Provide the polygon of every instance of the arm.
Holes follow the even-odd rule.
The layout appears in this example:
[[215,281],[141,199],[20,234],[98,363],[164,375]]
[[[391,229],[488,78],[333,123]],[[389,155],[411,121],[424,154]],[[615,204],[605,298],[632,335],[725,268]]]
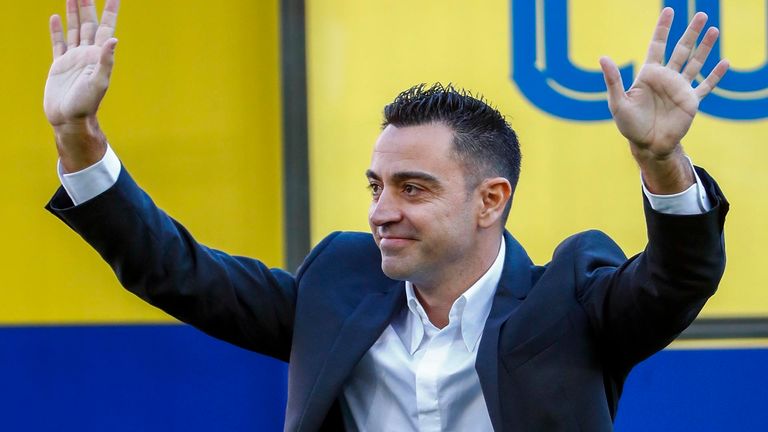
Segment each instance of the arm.
[[[580,299],[588,313],[603,345],[611,348],[603,352],[625,370],[666,345],[695,318],[709,296],[714,293],[724,270],[725,258],[722,231],[728,204],[716,184],[702,169],[698,173],[712,207],[693,215],[672,215],[654,211],[646,199],[645,206],[649,241],[645,252],[623,263],[617,246],[602,235],[583,236],[578,247],[576,268],[581,288]],[[662,64],[673,11],[666,7],[662,12],[655,30],[646,61],[631,88],[625,93],[619,73],[612,61],[604,57],[601,61],[609,97],[609,105],[618,129],[629,141],[630,149],[638,164],[646,187],[652,194],[671,195],[686,190],[695,182],[695,177],[680,142],[691,126],[700,102],[717,84],[729,67],[727,61],[721,61],[704,81],[694,88],[690,84],[698,74],[718,35],[716,27],[707,30],[700,45],[694,50],[694,45],[706,22],[706,15],[699,13],[695,15],[666,65]]]
[[728,203],[716,183],[704,170],[697,168],[697,173],[713,207],[705,213],[686,215],[666,214],[653,210],[646,199],[644,203],[648,235],[648,244],[643,252],[626,260],[620,248],[604,234],[594,231],[570,239],[573,255],[578,299],[586,312],[599,342],[604,359],[621,373],[626,373],[635,364],[666,346],[695,319],[707,300],[716,290],[725,268],[725,249],[723,237],[723,226],[728,207]]
[[239,346],[287,361],[292,339],[297,283],[293,276],[281,270],[270,269],[257,260],[229,255],[199,244],[183,226],[156,207],[152,201],[134,182],[127,171],[123,168],[116,183],[105,192],[76,207],[61,187],[46,208],[63,221],[93,247],[112,268],[123,286],[144,300],[183,321],[191,324],[211,335]]
[[[109,263],[124,286],[146,301],[218,338],[287,361],[290,351],[296,295],[296,281],[290,274],[279,270],[271,270],[256,260],[232,256],[201,245],[179,224],[155,206],[151,199],[138,187],[114,157],[117,169],[107,184],[85,197],[71,197],[60,188],[47,208],[82,236]],[[112,37],[116,23],[119,0],[107,0],[101,24],[96,21],[96,11],[92,0],[67,0],[68,33],[65,40],[61,19],[56,15],[51,18],[50,26],[54,58],[46,85],[44,105],[46,115],[55,132],[61,175],[96,168],[107,148],[106,139],[99,129],[96,114],[108,87],[113,64],[116,40]]]

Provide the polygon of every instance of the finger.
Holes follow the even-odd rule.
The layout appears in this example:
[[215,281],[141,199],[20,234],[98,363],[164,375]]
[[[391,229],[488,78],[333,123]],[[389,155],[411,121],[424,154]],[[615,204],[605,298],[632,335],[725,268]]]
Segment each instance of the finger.
[[90,45],[94,44],[94,40],[98,24],[97,19],[96,8],[93,0],[80,0],[79,7],[80,31],[80,45]]
[[722,59],[715,67],[705,80],[698,85],[694,90],[694,91],[700,100],[707,96],[717,85],[725,74],[730,66],[728,60]]
[[663,63],[667,40],[673,19],[674,15],[673,9],[669,7],[665,7],[662,11],[657,22],[648,51],[646,59],[646,63],[652,63],[659,64]]
[[79,13],[77,0],[67,0],[66,5],[67,15],[67,38],[68,48],[74,48],[78,46],[80,42],[80,30]]
[[99,88],[105,89],[108,87],[114,63],[114,52],[118,41],[114,38],[109,38],[103,45],[101,50],[99,62],[94,71],[94,84]]
[[605,82],[608,95],[609,108],[612,113],[616,112],[616,109],[623,100],[625,96],[623,82],[617,66],[609,57],[600,57],[600,64]]
[[676,45],[666,67],[678,72],[689,58],[692,52],[700,34],[707,20],[707,15],[702,12],[698,12],[694,16],[685,32]]
[[118,0],[107,0],[102,16],[101,22],[98,28],[95,39],[95,44],[101,46],[114,35],[116,26],[118,9],[120,1]]
[[60,15],[52,15],[49,22],[52,46],[54,59],[55,59],[64,54],[67,50],[67,46],[64,39],[64,33]]
[[683,72],[683,76],[690,82],[697,76],[711,51],[719,35],[719,30],[714,27],[710,27],[707,31],[702,41],[696,49],[693,55],[688,62]]

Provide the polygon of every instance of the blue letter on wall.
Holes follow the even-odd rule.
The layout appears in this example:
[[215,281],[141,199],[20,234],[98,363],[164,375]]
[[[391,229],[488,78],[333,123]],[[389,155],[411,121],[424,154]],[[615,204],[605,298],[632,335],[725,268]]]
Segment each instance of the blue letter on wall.
[[[512,0],[512,77],[525,97],[537,107],[555,116],[577,121],[605,120],[610,118],[602,74],[599,69],[587,70],[574,66],[569,57],[568,0]],[[768,117],[768,65],[764,64],[759,69],[747,71],[731,69],[712,93],[701,103],[700,110],[714,116],[730,119],[759,119]],[[670,40],[675,41],[683,34],[692,11],[705,11],[710,17],[709,25],[719,26],[720,16],[719,0],[666,0],[665,4],[675,9],[677,15],[670,33]],[[702,71],[705,77],[721,58],[720,45],[718,41]],[[624,84],[627,88],[633,81],[634,68],[632,64],[620,65],[620,71]],[[668,46],[667,57],[674,47]],[[694,84],[703,80],[701,75]]]
[[[741,70],[731,67],[714,91],[703,100],[700,106],[701,111],[711,115],[723,118],[737,120],[747,120],[760,119],[768,117],[768,65],[764,62],[762,66],[753,70]],[[694,11],[702,11],[708,14],[709,20],[707,25],[720,27],[720,0],[666,0],[665,5],[675,9],[676,18],[670,31],[670,40],[677,40],[683,33]],[[696,82],[700,82],[712,70],[722,57],[720,39],[715,45]],[[673,46],[667,46],[667,58],[671,53]],[[722,29],[724,35],[728,29]]]
[[[600,70],[585,70],[572,64],[569,58],[568,0],[512,0],[512,26],[513,30],[512,45],[512,77],[521,91],[529,101],[541,109],[556,116],[573,120],[602,120],[611,118],[606,100],[604,79]],[[627,86],[632,82],[633,70],[632,65],[625,65],[620,68],[623,81]]]

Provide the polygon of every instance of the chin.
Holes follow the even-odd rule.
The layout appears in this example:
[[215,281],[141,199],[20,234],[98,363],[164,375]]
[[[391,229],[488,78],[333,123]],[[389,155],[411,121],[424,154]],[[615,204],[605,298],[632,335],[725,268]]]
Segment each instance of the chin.
[[393,260],[384,258],[382,261],[381,267],[384,274],[391,279],[397,280],[404,281],[408,279],[412,272],[408,269],[396,262],[392,262]]

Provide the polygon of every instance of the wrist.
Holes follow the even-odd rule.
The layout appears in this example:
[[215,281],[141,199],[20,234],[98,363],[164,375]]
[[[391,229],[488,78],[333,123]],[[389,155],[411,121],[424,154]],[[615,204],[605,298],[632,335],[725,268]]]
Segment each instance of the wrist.
[[632,152],[640,168],[643,181],[649,192],[659,195],[673,195],[687,190],[691,185],[695,184],[695,177],[690,162],[683,151],[682,146],[678,145],[673,152],[665,155],[653,155],[641,150],[636,152],[634,148]]
[[90,116],[60,124],[54,127],[57,149],[63,170],[67,173],[79,171],[88,167],[102,159],[106,151],[107,141],[99,126],[95,116]]

